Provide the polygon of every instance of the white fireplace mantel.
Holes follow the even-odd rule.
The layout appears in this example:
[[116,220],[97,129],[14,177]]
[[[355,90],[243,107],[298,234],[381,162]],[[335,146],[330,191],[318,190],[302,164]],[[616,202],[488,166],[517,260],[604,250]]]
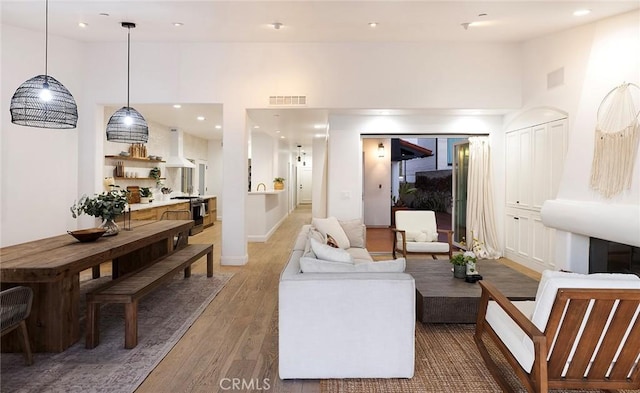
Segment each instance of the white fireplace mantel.
[[556,199],[545,201],[541,211],[543,225],[564,231],[589,237],[593,237],[624,244],[640,247],[640,204],[611,204],[599,202]]

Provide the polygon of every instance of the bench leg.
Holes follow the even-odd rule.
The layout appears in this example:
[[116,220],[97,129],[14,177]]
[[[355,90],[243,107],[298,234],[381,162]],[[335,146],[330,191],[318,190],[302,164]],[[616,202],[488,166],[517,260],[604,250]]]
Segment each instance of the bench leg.
[[212,277],[213,275],[213,252],[209,252],[207,255],[207,277]]
[[184,278],[188,278],[191,277],[191,265],[190,265],[184,268]]
[[95,279],[100,278],[100,273],[101,275],[100,269],[100,265],[96,266],[93,266],[92,269],[92,278]]
[[85,348],[90,349],[95,348],[99,343],[99,334],[100,312],[100,303],[87,302],[86,311],[86,333]]
[[137,344],[137,300],[125,304],[125,348],[130,349],[134,348]]

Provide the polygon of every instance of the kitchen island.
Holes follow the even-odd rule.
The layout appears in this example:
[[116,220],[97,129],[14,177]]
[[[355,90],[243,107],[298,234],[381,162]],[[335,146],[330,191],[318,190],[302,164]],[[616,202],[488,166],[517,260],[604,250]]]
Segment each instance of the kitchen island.
[[[167,217],[162,215],[169,211],[179,211],[190,212],[190,201],[183,199],[168,199],[166,200],[154,200],[150,203],[145,204],[139,203],[134,203],[129,205],[131,213],[131,220],[159,220]],[[206,208],[203,215],[204,229],[213,225],[217,218],[217,195],[203,195],[199,197],[206,202]],[[129,210],[127,209],[123,219],[128,221],[129,217]],[[188,218],[191,219],[193,218],[190,214]],[[179,218],[186,218],[186,212],[184,217]]]
[[283,190],[270,190],[266,191],[249,191],[246,203],[247,212],[246,216],[247,238],[248,242],[266,242],[274,231],[276,230],[288,215],[287,204],[287,193]]

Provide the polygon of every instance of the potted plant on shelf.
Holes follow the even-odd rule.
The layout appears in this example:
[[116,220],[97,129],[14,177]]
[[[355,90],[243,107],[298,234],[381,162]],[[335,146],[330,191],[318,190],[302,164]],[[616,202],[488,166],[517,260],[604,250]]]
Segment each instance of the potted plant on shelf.
[[283,190],[284,188],[284,181],[285,179],[281,177],[278,177],[274,178],[274,190]]
[[160,169],[161,168],[155,167],[151,169],[149,173],[149,177],[155,179],[157,187],[161,185],[160,177],[161,179],[161,173]]
[[91,197],[84,195],[70,207],[73,218],[77,218],[80,214],[87,214],[103,220],[101,227],[107,230],[103,236],[115,235],[119,232],[119,228],[115,221],[116,217],[123,213],[127,202],[127,191],[118,189],[118,186],[112,186],[111,190],[95,195]]
[[140,192],[140,203],[145,204],[146,204],[150,203],[152,195],[152,193],[149,187],[141,187]]

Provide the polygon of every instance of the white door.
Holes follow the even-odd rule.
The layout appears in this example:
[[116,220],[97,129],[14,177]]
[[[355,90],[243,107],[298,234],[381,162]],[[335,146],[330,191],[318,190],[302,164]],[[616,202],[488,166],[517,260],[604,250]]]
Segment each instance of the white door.
[[303,166],[298,168],[298,189],[299,203],[304,204],[308,204],[312,203],[312,168],[308,166]]

